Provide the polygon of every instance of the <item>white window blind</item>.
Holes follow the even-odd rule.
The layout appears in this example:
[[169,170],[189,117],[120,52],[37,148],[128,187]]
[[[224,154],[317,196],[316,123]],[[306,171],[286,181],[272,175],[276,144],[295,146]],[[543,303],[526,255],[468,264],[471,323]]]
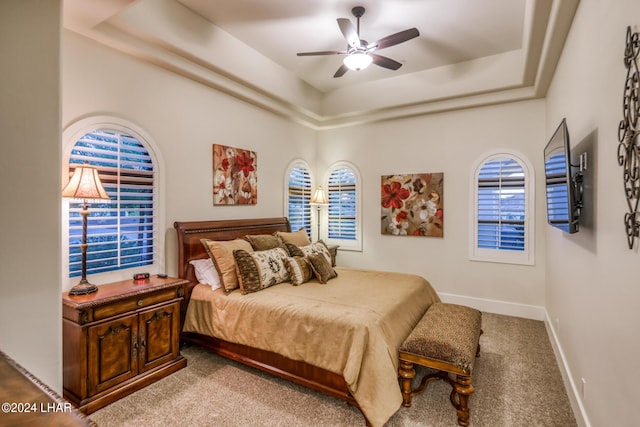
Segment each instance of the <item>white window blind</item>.
[[328,214],[328,239],[357,240],[357,187],[356,176],[350,168],[346,167],[342,167],[332,171],[329,178],[328,185],[328,197],[329,201]]
[[477,248],[514,251],[524,251],[527,244],[526,240],[525,225],[527,208],[526,204],[527,200],[525,192],[525,174],[523,168],[515,159],[502,157],[489,160],[484,163],[479,171],[477,185]]
[[303,227],[306,230],[308,235],[311,235],[311,211],[310,207],[311,191],[311,177],[309,172],[306,168],[300,167],[293,167],[290,172],[288,180],[288,218],[290,222],[291,229],[296,231]]
[[[90,203],[87,234],[87,273],[91,274],[153,264],[155,252],[155,192],[153,160],[144,145],[134,137],[117,131],[107,130],[95,130],[86,134],[75,143],[69,159],[69,171],[70,177],[76,165],[81,165],[86,161],[98,169],[101,181],[111,200],[105,203]],[[69,209],[69,277],[81,276],[81,246],[82,233],[81,202],[71,201]]]

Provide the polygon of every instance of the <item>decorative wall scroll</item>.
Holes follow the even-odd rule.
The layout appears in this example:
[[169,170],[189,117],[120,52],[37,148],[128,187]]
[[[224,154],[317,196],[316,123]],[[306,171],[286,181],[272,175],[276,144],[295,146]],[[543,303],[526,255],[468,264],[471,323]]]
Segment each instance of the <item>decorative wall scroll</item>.
[[425,173],[421,174],[393,175],[382,176],[381,183],[381,233],[391,235],[405,235],[420,236],[443,237],[443,173]]
[[640,108],[639,98],[640,88],[640,71],[638,65],[638,57],[640,50],[640,44],[638,32],[632,33],[631,27],[627,27],[626,44],[624,59],[627,72],[623,97],[623,118],[619,124],[618,137],[619,141],[618,150],[618,162],[623,168],[624,189],[628,205],[628,210],[624,219],[629,249],[633,249],[635,238],[640,236],[640,215],[638,211],[640,196],[640,142],[639,138],[640,132],[639,126]]
[[237,204],[252,205],[257,204],[257,156],[255,152],[237,148],[215,144],[213,144],[213,193],[214,205],[233,205]]

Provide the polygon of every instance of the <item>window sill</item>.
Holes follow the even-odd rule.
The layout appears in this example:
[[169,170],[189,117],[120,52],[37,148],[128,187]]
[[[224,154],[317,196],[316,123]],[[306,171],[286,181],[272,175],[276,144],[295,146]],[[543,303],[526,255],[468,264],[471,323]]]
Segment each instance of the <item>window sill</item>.
[[517,253],[519,254],[502,253],[502,251],[498,254],[491,252],[493,253],[479,254],[472,254],[468,257],[470,261],[479,262],[486,262],[507,264],[524,265],[532,266],[536,264],[533,257],[528,254]]

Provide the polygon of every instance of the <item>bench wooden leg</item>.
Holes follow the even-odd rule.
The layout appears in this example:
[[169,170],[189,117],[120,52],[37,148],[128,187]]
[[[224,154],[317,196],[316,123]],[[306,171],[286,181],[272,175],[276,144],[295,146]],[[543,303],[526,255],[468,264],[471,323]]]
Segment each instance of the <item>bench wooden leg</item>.
[[456,380],[453,384],[453,389],[450,396],[451,402],[457,411],[458,419],[458,424],[462,426],[468,426],[470,414],[469,412],[468,401],[470,395],[474,393],[474,388],[471,382],[471,376],[456,375]]
[[415,369],[413,367],[413,363],[408,361],[400,360],[400,364],[398,372],[401,379],[401,388],[403,399],[402,405],[405,407],[410,407],[413,394],[412,395],[411,385],[412,379],[415,377],[416,373]]

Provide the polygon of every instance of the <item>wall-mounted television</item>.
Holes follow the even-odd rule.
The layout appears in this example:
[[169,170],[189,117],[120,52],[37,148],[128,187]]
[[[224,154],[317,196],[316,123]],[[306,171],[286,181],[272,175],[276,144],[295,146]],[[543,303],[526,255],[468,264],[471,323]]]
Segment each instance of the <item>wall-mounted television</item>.
[[544,150],[545,179],[546,185],[547,218],[550,225],[558,228],[568,233],[575,233],[579,231],[579,222],[582,205],[582,174],[581,170],[572,171],[579,167],[572,165],[568,130],[566,119],[563,119],[551,137]]

